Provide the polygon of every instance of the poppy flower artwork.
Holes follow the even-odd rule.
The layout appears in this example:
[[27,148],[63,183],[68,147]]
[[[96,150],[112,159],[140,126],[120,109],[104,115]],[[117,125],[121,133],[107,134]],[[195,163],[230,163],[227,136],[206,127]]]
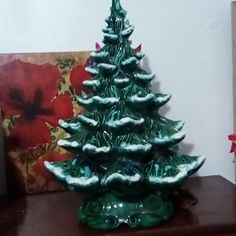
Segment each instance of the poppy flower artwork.
[[42,164],[44,160],[52,160],[57,161],[67,160],[71,154],[66,152],[57,145],[57,141],[66,135],[63,130],[59,127],[58,122],[61,119],[68,119],[82,112],[82,108],[75,103],[75,98],[76,94],[84,90],[83,81],[90,79],[90,75],[84,69],[89,57],[89,52],[75,52],[71,53],[42,53],[20,54],[4,54],[0,55],[0,104],[3,118],[2,125],[4,132],[4,141],[6,169],[9,191],[16,193],[32,193],[59,190],[61,188],[44,169]]
[[229,141],[231,141],[231,146],[230,153],[236,153],[236,134],[232,134],[228,136]]
[[83,84],[83,81],[88,79],[92,76],[85,70],[86,65],[76,65],[76,66],[72,68],[72,70],[70,74],[70,81],[73,87],[76,91],[76,92],[80,92],[86,90],[86,89]]

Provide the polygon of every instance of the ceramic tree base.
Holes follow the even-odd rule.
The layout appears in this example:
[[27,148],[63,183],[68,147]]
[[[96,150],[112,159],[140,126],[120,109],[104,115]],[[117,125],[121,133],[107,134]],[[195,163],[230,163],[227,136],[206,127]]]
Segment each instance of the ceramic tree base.
[[173,204],[162,197],[160,193],[156,193],[145,196],[138,198],[132,198],[130,199],[117,197],[111,193],[106,193],[100,196],[92,198],[86,201],[80,209],[78,213],[78,217],[80,222],[86,224],[90,227],[94,229],[99,229],[103,230],[114,229],[118,227],[123,224],[133,228],[143,228],[152,227],[159,224],[164,221],[165,221],[171,217],[173,213]]

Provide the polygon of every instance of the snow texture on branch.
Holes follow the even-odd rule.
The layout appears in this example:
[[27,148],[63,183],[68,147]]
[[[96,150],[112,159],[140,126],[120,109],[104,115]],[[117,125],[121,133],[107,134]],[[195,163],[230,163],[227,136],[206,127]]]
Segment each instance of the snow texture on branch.
[[104,146],[102,147],[98,147],[94,145],[90,144],[85,144],[82,149],[85,152],[93,153],[98,154],[105,154],[110,152],[111,151],[111,147]]
[[99,96],[94,96],[88,99],[84,99],[80,97],[77,97],[77,99],[80,104],[87,105],[95,104],[108,105],[112,105],[118,103],[120,99],[116,97],[109,97],[103,98]]
[[90,126],[91,127],[97,127],[98,126],[98,122],[95,120],[87,117],[83,115],[79,115],[81,116],[78,116],[78,119],[82,122]]
[[92,57],[95,58],[103,59],[107,57],[108,56],[108,52],[105,52],[102,51],[98,52],[93,52],[89,55]]
[[128,78],[117,78],[115,79],[114,80],[114,84],[119,85],[125,85],[129,83],[130,81],[130,79]]
[[171,142],[175,143],[178,142],[179,142],[185,138],[186,134],[186,132],[179,132],[175,134],[169,136],[169,135],[162,136],[160,135],[154,139],[154,143],[157,144],[161,145],[164,144]]
[[179,121],[175,127],[177,130],[181,130],[183,127],[185,123],[184,121]]
[[82,84],[88,87],[95,87],[93,86],[98,87],[100,86],[100,81],[98,80],[85,80],[81,83],[84,83]]
[[138,65],[139,61],[136,57],[131,57],[127,59],[122,62],[122,65],[125,66]]
[[119,37],[119,35],[109,33],[105,33],[104,35],[104,39],[110,41],[117,41],[117,40]]
[[120,145],[121,150],[124,150],[128,152],[147,152],[151,150],[152,146],[151,144],[128,144],[124,142]]
[[112,28],[108,27],[101,30],[105,33],[111,34],[114,34],[114,30]]
[[62,181],[67,183],[69,188],[72,189],[73,189],[76,187],[90,187],[90,186],[95,184],[98,183],[99,179],[98,176],[94,175],[90,176],[91,177],[84,176],[76,177],[72,177],[70,174],[66,173],[63,172],[63,168],[58,166],[54,166],[54,164],[47,161],[45,161],[44,164],[45,167],[57,177]]
[[133,32],[135,27],[132,25],[133,26],[129,26],[129,27],[125,29],[121,32],[122,36],[129,37]]
[[114,71],[116,69],[116,65],[109,64],[105,63],[100,63],[99,62],[98,67],[106,71]]
[[63,140],[62,139],[60,140],[56,143],[60,146],[65,147],[70,147],[75,148],[79,147],[79,143],[75,141],[69,142],[71,141]]
[[133,103],[137,103],[135,102],[139,103],[148,102],[154,99],[155,96],[153,96],[155,95],[150,93],[143,97],[139,97],[138,95],[134,95],[129,98],[129,101]]
[[106,125],[113,128],[117,128],[122,127],[129,124],[136,125],[140,125],[144,123],[144,119],[142,118],[141,118],[138,120],[133,119],[129,117],[126,117],[122,118],[118,120],[107,122]]
[[154,100],[156,103],[163,104],[167,103],[170,99],[171,97],[171,95],[167,94],[168,95],[160,96],[156,96]]
[[154,79],[155,75],[155,73],[149,74],[135,73],[134,76],[135,78],[141,81],[149,83],[147,82],[149,82]]
[[146,55],[142,52],[136,52],[135,56],[140,60]]
[[[164,184],[171,184],[176,183],[187,177],[189,175],[191,175],[191,171],[193,171],[199,168],[204,162],[206,158],[201,156],[198,156],[195,161],[193,161],[190,163],[188,163],[177,166],[178,171],[179,170],[178,174],[171,176],[153,176],[153,175],[148,177],[149,182],[156,185],[159,184],[163,185]],[[159,164],[155,164],[154,167],[156,168],[156,172],[157,174],[160,168],[161,170],[161,166]]]
[[74,123],[65,121],[65,120],[60,119],[59,118],[58,123],[60,126],[60,127],[65,128],[70,128],[74,130],[78,130],[76,129],[80,128],[80,122],[78,122]]
[[119,180],[117,181],[132,183],[140,181],[141,177],[141,175],[137,173],[136,173],[133,175],[124,175],[120,173],[115,172],[113,173],[109,176],[105,178],[101,181],[102,185],[103,185],[107,186],[106,185],[113,182],[115,180]]
[[90,67],[85,67],[85,71],[86,71],[91,74],[96,75],[98,74],[98,70],[96,68]]

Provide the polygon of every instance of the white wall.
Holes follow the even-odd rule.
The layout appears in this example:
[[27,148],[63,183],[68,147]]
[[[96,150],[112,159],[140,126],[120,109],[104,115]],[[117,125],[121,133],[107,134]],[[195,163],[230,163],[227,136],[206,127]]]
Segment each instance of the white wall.
[[[234,181],[234,172],[233,155],[229,154],[230,144],[227,140],[227,135],[233,132],[232,80],[231,49],[230,0],[223,0],[147,0],[122,0],[123,6],[128,12],[128,17],[131,23],[135,24],[136,30],[132,37],[134,47],[143,42],[143,49],[147,56],[144,64],[157,73],[159,80],[153,83],[154,88],[160,87],[160,91],[172,94],[172,99],[165,110],[167,116],[174,119],[181,119],[186,122],[185,129],[188,133],[183,145],[183,149],[192,154],[201,154],[207,156],[207,161],[204,166],[199,172],[200,175],[222,175],[228,179]],[[0,53],[20,52],[71,51],[84,50],[92,50],[96,41],[101,42],[102,38],[101,28],[105,26],[104,19],[109,14],[110,0],[26,0],[0,0]]]

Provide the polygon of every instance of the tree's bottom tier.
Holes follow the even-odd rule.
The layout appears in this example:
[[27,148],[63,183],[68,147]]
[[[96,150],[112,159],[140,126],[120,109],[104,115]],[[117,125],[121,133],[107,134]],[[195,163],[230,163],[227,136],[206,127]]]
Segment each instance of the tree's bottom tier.
[[133,228],[145,228],[152,227],[159,224],[164,221],[168,220],[172,215],[174,211],[174,207],[172,203],[168,200],[164,200],[160,193],[156,193],[141,197],[137,198],[119,198],[111,193],[105,193],[105,194],[95,197],[86,200],[83,206],[79,209],[78,213],[78,217],[80,222],[86,224],[90,227],[94,229],[99,229],[103,230],[114,229],[121,225],[125,224]]
[[167,151],[162,155],[158,155],[152,158],[152,160],[145,164],[135,162],[134,160],[130,160],[126,158],[121,158],[102,167],[90,158],[82,157],[70,160],[59,162],[44,162],[46,168],[62,183],[71,190],[76,191],[84,191],[95,194],[99,192],[114,192],[118,195],[122,195],[126,196],[129,194],[135,196],[141,192],[149,190],[156,191],[168,191],[179,188],[183,184],[186,179],[200,168],[206,159],[200,156],[192,156],[184,155],[171,151]]

